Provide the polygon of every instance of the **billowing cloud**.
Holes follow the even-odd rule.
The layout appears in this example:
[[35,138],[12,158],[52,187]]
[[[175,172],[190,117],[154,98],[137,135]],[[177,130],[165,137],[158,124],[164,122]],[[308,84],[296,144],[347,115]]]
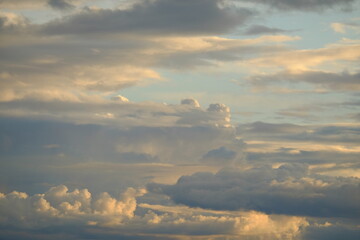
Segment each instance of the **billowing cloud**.
[[284,164],[278,168],[264,167],[247,170],[225,170],[221,171],[216,174],[208,173],[197,173],[191,176],[182,176],[175,185],[149,185],[150,191],[159,191],[170,196],[177,203],[183,204],[193,207],[198,207],[221,210],[254,210],[274,214],[280,214],[300,216],[327,217],[335,217],[356,218],[359,216],[360,210],[358,203],[360,199],[360,181],[356,178],[340,178],[326,177],[318,175],[312,175],[309,171],[306,166],[298,164]]
[[[1,216],[0,221],[0,227],[10,230],[0,232],[0,236],[4,237],[12,233],[12,229],[16,229],[19,233],[27,232],[28,236],[35,234],[43,234],[43,237],[49,237],[54,233],[61,231],[72,239],[80,239],[90,233],[103,239],[111,237],[118,238],[124,236],[136,238],[142,235],[141,239],[152,239],[157,238],[176,239],[180,236],[196,236],[200,239],[208,239],[209,237],[233,239],[253,239],[256,232],[255,240],[265,237],[274,240],[288,237],[292,239],[300,236],[302,230],[308,226],[308,222],[303,217],[295,217],[273,216],[257,212],[243,212],[209,211],[201,209],[193,209],[182,206],[175,206],[153,205],[144,203],[138,204],[136,200],[145,194],[144,190],[137,190],[130,188],[124,192],[119,199],[114,198],[107,193],[103,193],[98,196],[94,196],[86,189],[70,191],[64,184],[52,188],[43,194],[37,194],[30,196],[26,193],[13,191],[7,194],[0,193]],[[71,226],[76,226],[77,232],[73,232]],[[35,230],[35,233],[30,230]]]
[[198,101],[197,100],[192,98],[187,98],[189,99],[185,99],[181,100],[181,104],[185,105],[189,105],[195,107],[200,107],[200,105]]
[[25,193],[15,191],[8,194],[0,194],[1,213],[0,224],[3,226],[28,227],[33,228],[44,227],[54,225],[74,223],[78,225],[115,225],[120,224],[124,219],[128,219],[134,217],[134,212],[136,208],[136,197],[143,195],[146,191],[142,190],[128,189],[119,200],[114,198],[105,192],[94,198],[87,189],[80,190],[76,189],[69,193],[67,186],[61,185],[49,189],[45,194],[37,194],[30,196]]
[[[123,0],[119,1],[81,0],[0,0],[0,193],[0,239],[146,239],[257,240],[310,239],[353,238],[359,234],[359,145],[358,102],[360,45],[356,37],[358,22],[354,0],[293,0]],[[337,33],[346,34],[339,42],[329,26]]]

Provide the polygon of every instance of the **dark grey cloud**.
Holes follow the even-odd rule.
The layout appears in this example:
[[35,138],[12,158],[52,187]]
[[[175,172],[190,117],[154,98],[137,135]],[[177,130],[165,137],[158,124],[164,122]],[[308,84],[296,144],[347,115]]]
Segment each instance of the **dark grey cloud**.
[[238,0],[241,1],[245,1],[255,3],[263,4],[275,9],[284,10],[310,11],[316,11],[329,9],[335,7],[350,7],[352,3],[356,1],[354,0],[251,0],[253,1],[245,0]]
[[76,34],[99,33],[135,33],[158,34],[173,34],[177,35],[192,34],[198,35],[205,34],[219,34],[228,32],[244,22],[255,14],[252,10],[227,6],[220,6],[223,0],[186,0],[182,1],[170,0],[158,0],[152,1],[144,0],[134,5],[128,9],[118,9],[112,10],[108,9],[92,10],[86,10],[69,17],[51,22],[44,26],[43,32],[50,34]]
[[208,173],[197,173],[190,176],[183,176],[173,185],[150,184],[148,187],[150,191],[157,191],[165,194],[169,196],[177,203],[193,207],[198,207],[221,210],[254,210],[264,212],[270,214],[281,214],[299,216],[358,218],[360,213],[360,207],[358,203],[360,200],[360,179],[356,178],[338,178],[314,175],[309,172],[306,165],[298,164],[285,164],[276,169],[265,166],[258,168],[247,170],[222,170],[216,174]]
[[57,10],[70,10],[74,8],[75,8],[75,6],[71,4],[68,0],[48,0],[48,5],[53,8]]
[[238,127],[238,132],[241,134],[246,134],[247,136],[251,135],[255,135],[258,137],[264,135],[274,136],[274,134],[286,134],[301,133],[305,131],[306,127],[300,125],[285,123],[284,124],[278,123],[269,123],[263,122],[257,121],[259,122],[255,122],[246,124],[240,124]]
[[217,160],[221,162],[221,160],[231,160],[235,158],[237,154],[235,151],[230,150],[225,147],[221,147],[216,149],[215,149],[208,152],[202,157],[205,159],[210,159]]
[[276,34],[290,32],[289,30],[285,30],[278,28],[273,28],[261,25],[253,25],[246,29],[246,30],[244,33],[244,34],[249,35],[269,34]]
[[[272,163],[284,163],[299,162],[318,167],[314,171],[319,173],[329,171],[343,170],[345,171],[349,170],[360,171],[360,166],[358,162],[359,154],[357,153],[345,153],[330,151],[308,151],[302,150],[298,151],[298,149],[294,148],[281,148],[276,152],[270,152],[264,153],[260,151],[258,152],[250,152],[246,153],[246,158],[248,162],[256,166],[262,165],[265,162],[269,164]],[[296,154],[292,153],[297,150]],[[330,164],[330,167],[325,164]]]
[[[211,126],[192,126],[147,127],[143,125],[132,127],[125,123],[108,126],[93,124],[78,124],[55,121],[31,119],[27,118],[0,118],[0,191],[16,189],[22,191],[30,192],[42,190],[49,184],[66,184],[70,186],[85,186],[97,191],[102,188],[115,192],[130,186],[144,184],[158,174],[162,175],[170,170],[177,172],[177,168],[170,167],[173,164],[197,164],[205,153],[223,146],[229,149],[229,145],[236,147],[238,143],[234,139],[234,130],[230,128],[223,128]],[[161,121],[162,117],[156,116],[157,121]],[[242,152],[242,148],[237,147],[237,151]]]
[[277,124],[273,123],[257,122],[253,122],[255,123],[243,124],[238,125],[237,132],[238,134],[243,136],[248,139],[266,140],[270,140],[277,141],[275,140],[294,141],[311,141],[319,143],[353,143],[360,142],[360,128],[357,126],[339,126],[335,125],[319,126],[310,126],[312,125],[305,126],[293,124],[279,123]]
[[336,240],[340,239],[355,240],[359,239],[360,235],[360,229],[354,224],[359,224],[359,221],[353,221],[351,225],[345,222],[343,224],[343,222],[332,224],[333,223],[328,224],[328,226],[325,224],[319,226],[313,226],[315,225],[310,226],[304,231],[303,236],[304,239],[330,240]]

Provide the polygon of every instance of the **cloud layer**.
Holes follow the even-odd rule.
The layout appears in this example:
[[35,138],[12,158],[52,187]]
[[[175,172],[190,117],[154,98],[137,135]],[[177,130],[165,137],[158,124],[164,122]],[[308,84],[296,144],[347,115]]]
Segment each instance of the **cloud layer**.
[[149,189],[153,191],[159,191],[168,195],[177,203],[183,204],[193,207],[198,207],[221,210],[254,210],[264,212],[268,214],[281,214],[299,216],[358,218],[360,211],[358,204],[360,193],[360,184],[359,179],[347,178],[334,178],[311,174],[305,166],[298,164],[285,164],[277,168],[262,167],[243,171],[229,170],[225,170],[221,171],[216,174],[208,173],[197,173],[191,176],[182,176],[175,185],[166,186],[156,185],[149,185]]

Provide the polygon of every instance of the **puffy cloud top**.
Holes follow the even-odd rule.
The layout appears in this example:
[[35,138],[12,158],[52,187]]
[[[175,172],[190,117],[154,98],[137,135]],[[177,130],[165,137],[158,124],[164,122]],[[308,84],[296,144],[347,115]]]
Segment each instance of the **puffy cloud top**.
[[186,98],[188,99],[182,99],[181,102],[182,105],[189,105],[195,107],[200,107],[200,106],[199,102],[195,99],[191,98]]
[[207,110],[207,111],[212,112],[219,112],[228,113],[230,112],[230,108],[228,107],[224,104],[220,103],[215,103],[217,104],[210,104]]
[[1,225],[17,226],[34,227],[63,224],[65,222],[74,223],[82,225],[115,225],[119,224],[125,219],[132,218],[137,205],[136,201],[136,197],[143,195],[146,191],[143,189],[137,190],[130,188],[124,192],[120,199],[114,198],[107,193],[103,193],[94,199],[91,193],[86,189],[81,190],[77,189],[71,192],[64,184],[50,188],[45,194],[37,194],[30,196],[25,193],[15,191],[8,194],[0,193],[0,211],[1,215],[0,220]]

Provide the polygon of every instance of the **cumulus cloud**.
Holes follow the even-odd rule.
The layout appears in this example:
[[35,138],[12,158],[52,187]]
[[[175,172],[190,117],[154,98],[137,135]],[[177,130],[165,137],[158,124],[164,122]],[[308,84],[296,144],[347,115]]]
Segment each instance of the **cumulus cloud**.
[[[186,112],[183,113],[177,121],[178,124],[185,125],[211,125],[219,127],[231,127],[231,119],[230,108],[224,104],[218,103],[210,104],[206,111],[205,111],[198,107],[192,108]],[[183,104],[182,102],[181,106],[189,105],[189,103]],[[186,100],[187,103],[190,100]],[[191,103],[195,107],[193,104],[197,103]]]
[[338,178],[321,176],[311,174],[305,165],[297,164],[284,164],[278,168],[264,167],[247,170],[222,170],[216,174],[208,173],[197,173],[190,176],[182,176],[175,185],[162,185],[150,184],[148,188],[152,191],[159,191],[169,196],[177,203],[185,204],[187,206],[221,210],[254,210],[274,214],[280,214],[300,216],[358,218],[360,210],[358,203],[360,195],[360,181],[356,178]]
[[199,102],[195,99],[191,98],[186,98],[188,99],[182,99],[181,102],[182,105],[189,105],[193,107],[200,107],[200,106]]
[[137,190],[130,188],[125,192],[120,199],[113,198],[107,193],[102,193],[97,197],[93,198],[90,192],[86,189],[76,189],[70,192],[68,188],[62,185],[50,188],[45,194],[37,194],[30,196],[25,193],[15,191],[7,194],[0,194],[0,208],[1,214],[0,223],[2,226],[25,227],[35,228],[73,223],[77,225],[116,225],[121,224],[124,219],[133,218],[136,207],[136,198],[144,194],[144,190]]
[[[138,204],[137,199],[146,193],[141,189],[137,190],[130,188],[122,194],[121,199],[116,199],[105,192],[94,198],[87,189],[69,191],[65,185],[59,185],[42,194],[29,195],[25,193],[15,191],[7,194],[0,193],[0,203],[1,209],[0,226],[8,231],[1,231],[0,236],[6,236],[11,233],[11,228],[16,228],[18,232],[24,231],[31,236],[34,228],[38,234],[42,233],[48,237],[55,232],[61,232],[67,234],[73,239],[79,239],[90,229],[96,230],[95,236],[107,237],[110,232],[112,237],[131,236],[135,237],[140,235],[147,239],[161,238],[174,239],[179,236],[197,236],[201,239],[207,239],[213,236],[225,236],[230,239],[236,239],[240,237],[244,239],[261,239],[265,237],[272,240],[288,238],[292,239],[300,236],[302,230],[308,226],[308,222],[303,217],[295,217],[273,216],[257,212],[243,212],[209,211],[201,209],[193,209],[182,206],[153,205],[144,203]],[[76,236],[70,226],[77,226]]]
[[[199,107],[188,107],[190,104],[169,105],[161,103],[151,102],[140,102],[138,103],[126,101],[125,97],[107,100],[100,97],[91,97],[87,95],[84,96],[72,94],[68,95],[61,92],[59,93],[50,91],[43,95],[40,91],[36,99],[31,95],[18,100],[4,98],[0,105],[0,112],[1,116],[16,117],[31,116],[37,119],[56,120],[86,124],[95,124],[119,126],[121,124],[128,127],[135,126],[142,126],[146,127],[155,126],[204,126],[231,127],[230,109],[223,104],[211,104],[209,108],[205,110]],[[56,110],[56,115],[52,114]]]

